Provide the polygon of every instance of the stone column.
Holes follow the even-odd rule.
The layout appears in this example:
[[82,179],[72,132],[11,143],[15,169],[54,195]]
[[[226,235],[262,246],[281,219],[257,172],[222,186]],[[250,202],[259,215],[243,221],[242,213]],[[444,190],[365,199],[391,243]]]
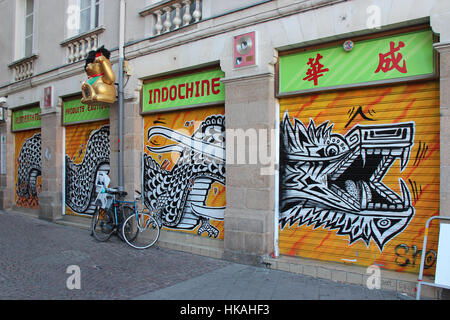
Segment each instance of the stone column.
[[440,157],[441,161],[440,170],[440,215],[446,216],[450,216],[450,124],[450,46],[450,42],[443,43],[436,43],[434,46],[439,53],[440,57],[440,112],[441,115],[440,120]]
[[[134,190],[141,190],[141,160],[140,156],[142,151],[142,118],[140,115],[140,89],[143,83],[136,83],[131,78],[125,90],[124,104],[123,135],[123,140],[124,164],[124,191],[128,192],[127,200],[133,200],[134,194]],[[111,182],[110,187],[118,187],[118,154],[119,150],[118,139],[118,104],[117,102],[110,107],[110,143],[111,147],[110,160],[110,166],[111,170],[110,174]]]
[[141,191],[141,162],[143,131],[143,122],[140,113],[140,106],[141,102],[140,97],[140,91],[142,87],[142,81],[137,81],[137,83],[133,83],[133,86],[130,85],[130,92],[125,91],[124,111],[124,189],[129,193],[127,199],[133,200],[135,190]]
[[59,106],[50,109],[41,111],[41,148],[42,164],[41,168],[42,184],[42,190],[39,196],[39,218],[50,221],[54,221],[62,218],[62,210],[63,206],[62,199],[62,175],[63,153],[63,128],[61,125],[61,107]]
[[109,175],[111,180],[109,187],[118,187],[118,154],[119,150],[118,137],[118,103],[117,101],[110,106],[110,148],[110,173]]
[[6,163],[6,174],[0,174],[0,209],[11,209],[15,203],[15,187],[14,174],[15,170],[14,155],[14,135],[11,131],[11,125],[12,111],[7,109],[7,114],[6,121],[0,124],[0,134],[6,137],[6,150],[5,154],[0,156],[5,156],[7,159],[0,159],[2,161],[2,165]]
[[[226,96],[225,115],[227,132],[226,137],[227,162],[226,167],[226,208],[224,220],[224,258],[231,260],[252,264],[258,264],[262,255],[269,254],[274,251],[274,233],[275,175],[267,171],[267,164],[261,163],[261,151],[267,155],[260,147],[272,145],[270,140],[261,141],[261,136],[268,135],[276,124],[276,102],[274,96],[274,76],[270,72],[261,74],[222,80],[225,85]],[[271,160],[275,160],[275,155],[272,151]],[[247,153],[243,162],[242,152]]]

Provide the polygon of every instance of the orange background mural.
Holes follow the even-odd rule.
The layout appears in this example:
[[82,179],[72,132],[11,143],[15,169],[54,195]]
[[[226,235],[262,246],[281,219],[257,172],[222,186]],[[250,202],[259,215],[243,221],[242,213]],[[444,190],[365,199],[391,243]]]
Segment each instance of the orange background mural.
[[[109,124],[109,119],[104,121],[100,121],[82,124],[78,124],[74,125],[66,126],[65,141],[65,152],[75,164],[81,164],[84,158],[88,141],[89,138],[93,131],[99,129],[103,126]],[[72,215],[80,215],[73,211],[66,205],[65,210],[65,214]]]
[[[210,115],[224,115],[224,110],[223,106],[211,107],[198,108],[181,111],[170,112],[147,115],[144,118],[144,152],[152,157],[157,163],[168,171],[172,170],[180,157],[180,153],[176,152],[154,153],[148,150],[145,146],[160,147],[176,144],[176,142],[162,136],[155,136],[147,142],[147,134],[149,129],[154,126],[160,126],[177,131],[187,136],[192,136],[202,122]],[[218,182],[216,182],[211,185],[206,201],[206,206],[211,207],[225,207],[226,202],[225,197],[225,186]],[[223,234],[224,226],[223,220],[218,220],[210,219],[209,223],[219,231],[218,239],[223,239]],[[197,225],[194,229],[190,230],[174,228],[172,229],[195,234],[197,234],[200,225]],[[202,236],[208,236],[205,232]],[[164,227],[166,230],[171,228]]]
[[[19,160],[18,158],[21,150],[23,146],[27,139],[31,138],[34,134],[40,133],[40,128],[35,130],[30,130],[17,132],[14,134],[15,138],[15,184],[16,188],[15,197],[15,202],[18,207],[28,208],[33,209],[39,209],[39,201],[38,196],[33,196],[27,197],[17,195],[17,180],[18,182],[17,172],[19,164]],[[38,195],[42,189],[41,174],[37,178],[37,183],[36,183]],[[40,154],[36,156],[41,156]]]
[[[281,254],[366,266],[375,264],[383,268],[403,272],[418,272],[419,270],[425,225],[426,219],[439,214],[439,168],[440,164],[439,145],[440,126],[439,109],[439,82],[419,83],[363,89],[357,89],[306,95],[280,100],[281,121],[288,110],[291,124],[296,117],[306,126],[312,118],[316,127],[328,120],[333,132],[344,136],[356,124],[367,125],[392,124],[410,122],[414,122],[414,138],[407,166],[401,172],[399,158],[395,161],[387,172],[382,181],[386,186],[399,195],[403,194],[399,182],[399,177],[407,184],[415,212],[405,229],[386,243],[382,250],[372,241],[367,245],[364,241],[358,240],[350,244],[348,236],[337,235],[336,230],[304,224],[300,226],[296,223],[280,228],[279,243]],[[436,222],[430,229],[426,255],[425,274],[434,274],[439,229]]]

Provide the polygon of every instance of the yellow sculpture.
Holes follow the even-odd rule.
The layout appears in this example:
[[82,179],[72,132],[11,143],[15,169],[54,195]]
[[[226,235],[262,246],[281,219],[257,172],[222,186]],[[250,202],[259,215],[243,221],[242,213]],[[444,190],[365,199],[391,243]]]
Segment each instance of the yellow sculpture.
[[115,102],[116,98],[116,90],[114,85],[115,79],[115,75],[112,69],[110,59],[110,52],[102,46],[98,50],[89,52],[86,59],[85,70],[88,76],[88,80],[85,81],[82,86],[82,96],[81,103],[88,105],[94,105],[98,106],[109,105]]

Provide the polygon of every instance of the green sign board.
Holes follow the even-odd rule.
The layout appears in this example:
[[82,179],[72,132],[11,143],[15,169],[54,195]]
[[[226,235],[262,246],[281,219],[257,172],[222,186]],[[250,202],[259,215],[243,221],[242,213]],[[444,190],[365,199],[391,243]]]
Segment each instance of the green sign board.
[[63,125],[94,121],[101,120],[109,119],[109,113],[110,111],[109,106],[97,106],[85,105],[81,103],[81,98],[77,98],[69,100],[63,102]]
[[353,43],[353,49],[346,51],[342,45],[322,49],[305,51],[280,57],[279,66],[279,93],[283,94],[313,91],[317,89],[332,88],[354,84],[374,83],[397,79],[407,80],[407,78],[423,78],[434,75],[433,33],[428,30],[414,32],[361,41]]
[[224,86],[219,79],[225,76],[221,70],[209,70],[191,74],[179,76],[162,80],[151,81],[144,84],[142,97],[143,99],[142,113],[146,112],[181,107],[199,105],[205,105],[213,103],[225,101],[225,93]]
[[12,112],[12,130],[13,132],[33,129],[37,129],[41,127],[41,110],[39,106],[17,110]]

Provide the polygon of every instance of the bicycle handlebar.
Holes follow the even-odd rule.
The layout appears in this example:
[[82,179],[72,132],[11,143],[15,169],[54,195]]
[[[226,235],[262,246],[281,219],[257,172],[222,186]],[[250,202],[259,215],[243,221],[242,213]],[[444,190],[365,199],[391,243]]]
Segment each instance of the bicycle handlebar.
[[126,196],[128,193],[125,191],[120,191],[116,189],[110,188],[105,188],[105,192],[108,192],[106,193],[122,196]]

